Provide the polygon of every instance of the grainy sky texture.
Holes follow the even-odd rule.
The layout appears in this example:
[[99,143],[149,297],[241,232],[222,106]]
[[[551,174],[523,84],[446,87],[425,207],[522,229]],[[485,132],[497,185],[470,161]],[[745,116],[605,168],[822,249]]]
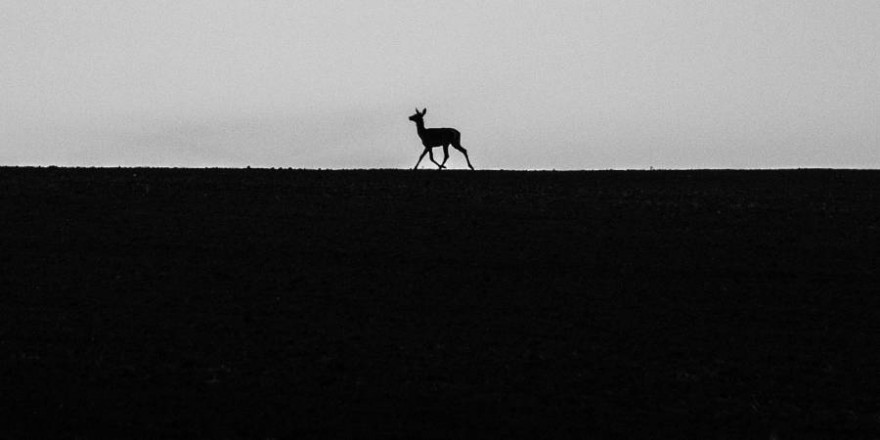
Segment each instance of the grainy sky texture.
[[[545,1],[357,0],[0,0],[0,165],[312,167],[335,168],[412,167],[421,150],[414,126],[407,118],[416,106],[427,107],[426,126],[459,128],[476,168],[538,169],[841,167],[880,168],[880,0],[563,0]],[[452,150],[451,169],[465,166],[463,158]]]

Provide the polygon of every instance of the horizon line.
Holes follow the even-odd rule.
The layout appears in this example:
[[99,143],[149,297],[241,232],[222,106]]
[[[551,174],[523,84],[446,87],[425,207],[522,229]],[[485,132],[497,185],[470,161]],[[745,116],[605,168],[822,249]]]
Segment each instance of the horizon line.
[[78,166],[54,165],[0,165],[0,169],[84,169],[107,170],[120,169],[185,170],[219,170],[292,171],[407,171],[427,173],[432,172],[479,172],[483,171],[496,172],[623,172],[631,171],[646,172],[679,171],[796,171],[800,170],[809,171],[880,171],[880,168],[836,167],[793,167],[719,168],[657,168],[653,167],[643,168],[621,168],[569,169],[541,168],[512,169],[504,168],[489,168],[473,170],[464,169],[449,169],[439,170],[431,169],[391,168],[324,168],[320,167],[310,168],[284,167],[247,166],[241,167],[213,166],[194,167],[188,166]]

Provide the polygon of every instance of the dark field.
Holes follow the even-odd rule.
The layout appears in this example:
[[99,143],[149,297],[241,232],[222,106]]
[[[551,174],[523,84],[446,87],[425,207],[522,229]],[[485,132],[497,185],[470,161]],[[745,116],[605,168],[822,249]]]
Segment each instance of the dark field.
[[830,171],[462,172],[0,168],[0,416],[0,438],[282,438],[343,436],[422,437],[553,437],[590,435],[594,438],[880,438],[880,171]]

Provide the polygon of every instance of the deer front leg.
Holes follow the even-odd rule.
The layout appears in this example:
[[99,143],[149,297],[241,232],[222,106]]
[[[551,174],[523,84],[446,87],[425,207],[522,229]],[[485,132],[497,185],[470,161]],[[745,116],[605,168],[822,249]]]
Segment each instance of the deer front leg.
[[424,158],[425,154],[429,152],[429,149],[426,148],[419,157],[419,158],[414,168],[413,168],[414,170],[417,169],[422,159]]
[[433,157],[433,150],[432,148],[428,148],[428,152],[430,160],[441,169],[445,168],[445,167],[436,161]]

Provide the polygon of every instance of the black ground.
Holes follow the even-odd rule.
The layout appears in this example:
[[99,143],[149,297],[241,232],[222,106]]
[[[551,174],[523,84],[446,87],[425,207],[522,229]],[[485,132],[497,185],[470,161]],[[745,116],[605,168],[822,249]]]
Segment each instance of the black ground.
[[168,438],[284,438],[346,435],[395,437],[578,436],[633,438],[880,438],[880,171],[464,172],[0,168],[0,416],[0,438]]

